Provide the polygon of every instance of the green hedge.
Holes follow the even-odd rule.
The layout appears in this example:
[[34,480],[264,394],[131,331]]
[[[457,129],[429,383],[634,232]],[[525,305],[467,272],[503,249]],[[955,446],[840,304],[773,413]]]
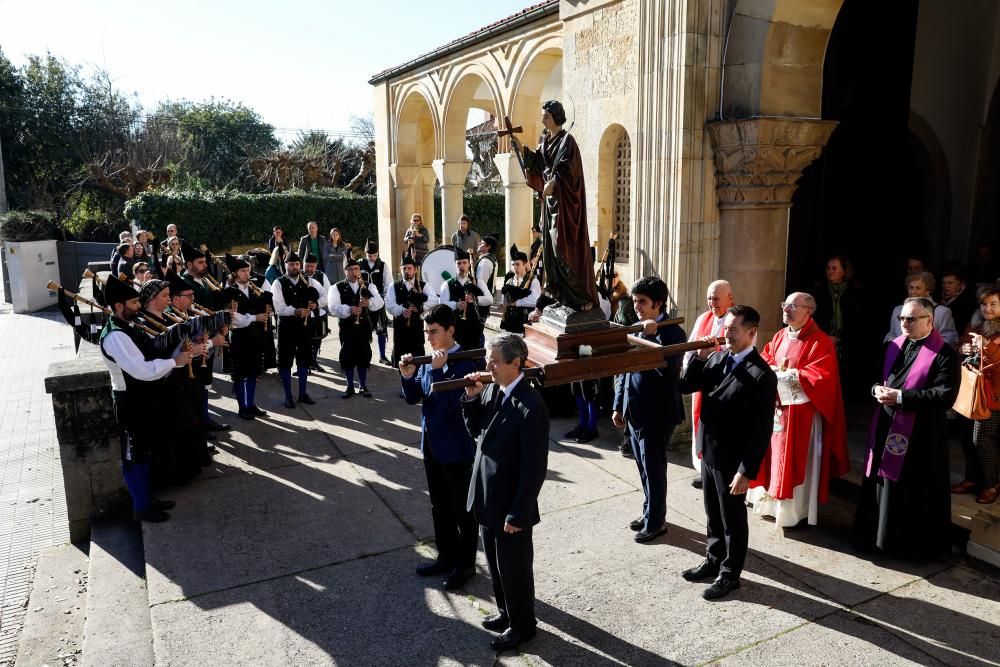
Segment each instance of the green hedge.
[[[126,219],[135,221],[140,228],[151,230],[162,240],[167,225],[173,223],[179,226],[182,237],[206,244],[215,251],[252,245],[265,245],[275,225],[283,226],[289,239],[296,240],[305,233],[307,221],[316,221],[325,235],[332,227],[341,228],[344,238],[359,246],[366,238],[377,239],[377,205],[375,196],[363,196],[340,190],[329,189],[310,191],[297,190],[274,194],[251,194],[232,191],[164,191],[143,193],[125,203],[124,214]],[[464,199],[464,209],[473,221],[473,229],[482,235],[495,234],[502,248],[506,249],[504,229],[504,196],[500,194],[467,194]],[[438,222],[438,235],[441,228],[440,197],[435,197],[435,218]]]
[[219,250],[240,246],[255,245],[265,246],[274,226],[279,225],[285,229],[287,238],[296,240],[305,233],[307,221],[317,221],[323,234],[333,227],[341,228],[345,239],[377,238],[377,204],[374,196],[362,196],[340,190],[295,191],[271,194],[250,194],[233,191],[177,192],[164,191],[143,193],[125,203],[125,219],[135,220],[139,227],[149,229],[162,239],[167,225],[173,223],[179,225],[181,236],[208,245],[210,249]]

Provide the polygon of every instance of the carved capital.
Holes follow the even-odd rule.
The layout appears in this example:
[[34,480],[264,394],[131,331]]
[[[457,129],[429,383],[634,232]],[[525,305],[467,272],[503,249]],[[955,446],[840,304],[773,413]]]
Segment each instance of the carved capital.
[[757,207],[774,208],[789,207],[802,171],[817,158],[837,125],[836,121],[812,120],[767,117],[718,122],[706,125],[714,149],[716,173],[716,185],[720,208],[734,208]]

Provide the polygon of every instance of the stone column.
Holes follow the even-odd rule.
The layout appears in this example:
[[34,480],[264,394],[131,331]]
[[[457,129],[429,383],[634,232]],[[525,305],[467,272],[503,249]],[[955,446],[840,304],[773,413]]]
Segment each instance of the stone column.
[[454,161],[438,159],[433,161],[432,165],[441,189],[441,195],[442,203],[441,210],[443,237],[439,243],[448,244],[452,235],[458,228],[458,219],[464,210],[463,198],[465,181],[472,164],[469,160]]
[[[434,231],[437,227],[435,217],[434,194],[436,179],[436,173],[431,165],[426,165],[421,168],[421,175],[422,183],[420,187],[422,195],[420,206],[416,209],[422,216],[424,222],[424,226],[430,231],[430,237],[429,249],[433,249],[438,243],[434,237]],[[409,215],[405,224],[409,226]],[[405,232],[405,226],[400,230]]]
[[778,305],[784,297],[789,215],[792,197],[803,169],[818,157],[837,124],[833,121],[774,118],[754,118],[713,123],[706,126],[715,153],[716,187],[719,205],[720,242],[719,273],[734,285],[737,301],[755,307],[761,314],[759,341],[766,342],[781,325]]
[[507,249],[513,243],[528,254],[532,240],[531,229],[533,221],[533,203],[534,191],[527,185],[516,156],[512,153],[497,153],[494,159],[504,186],[505,198],[505,241]]
[[[383,259],[388,258],[392,261],[402,255],[402,237],[409,224],[409,219],[417,205],[416,200],[418,196],[417,181],[422,168],[418,165],[406,165],[392,164],[389,168],[389,172],[392,178],[395,203],[395,219],[380,220],[379,235],[379,243],[380,255]],[[363,243],[363,238],[352,242],[356,246]]]

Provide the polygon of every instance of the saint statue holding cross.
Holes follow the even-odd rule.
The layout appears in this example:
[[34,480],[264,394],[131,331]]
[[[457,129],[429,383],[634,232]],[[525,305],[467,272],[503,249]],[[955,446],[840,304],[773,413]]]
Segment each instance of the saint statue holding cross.
[[540,225],[543,233],[542,263],[545,267],[544,295],[549,303],[555,302],[576,311],[590,310],[597,302],[591,247],[587,222],[584,176],[580,152],[575,140],[563,126],[566,121],[565,110],[560,102],[551,99],[542,105],[542,122],[545,128],[538,147],[534,151],[523,146],[513,134],[520,128],[511,128],[509,120],[505,119],[506,129],[500,132],[500,136],[509,135],[513,149],[523,169],[528,186],[540,194],[542,201]]

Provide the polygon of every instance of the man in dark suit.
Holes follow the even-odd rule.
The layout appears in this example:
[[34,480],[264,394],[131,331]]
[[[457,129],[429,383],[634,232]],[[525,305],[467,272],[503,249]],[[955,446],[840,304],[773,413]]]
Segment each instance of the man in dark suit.
[[417,572],[420,576],[447,575],[443,585],[449,590],[461,588],[474,574],[478,533],[476,521],[465,505],[475,454],[475,440],[467,433],[459,404],[463,389],[431,393],[431,383],[461,378],[477,369],[473,360],[449,360],[449,355],[462,349],[455,341],[455,315],[449,307],[438,305],[423,314],[424,328],[428,343],[433,350],[431,363],[418,367],[412,363],[413,354],[402,355],[399,364],[404,396],[408,404],[421,403],[421,446],[428,485],[438,557],[435,561],[418,567]]
[[[626,428],[644,492],[643,514],[628,525],[636,532],[635,541],[641,543],[649,542],[666,533],[667,449],[675,426],[683,421],[683,403],[677,388],[682,356],[671,356],[666,367],[657,369],[627,373],[616,378],[612,420],[617,427]],[[658,323],[664,319],[669,292],[665,283],[657,277],[646,277],[635,283],[631,290],[632,301],[636,312],[645,328],[639,337],[664,345],[684,343],[687,339],[684,331],[677,324],[659,327]]]
[[[318,223],[311,221],[307,225],[307,234],[302,236],[299,243],[298,255],[303,258],[311,254],[318,258],[318,270],[325,271],[323,258],[327,257],[327,248],[329,241],[325,236],[319,234]],[[378,285],[381,294],[382,292],[382,285]]]
[[724,326],[728,349],[716,351],[706,348],[699,351],[682,373],[679,386],[682,393],[703,392],[701,423],[703,430],[702,476],[704,501],[707,518],[707,557],[701,564],[682,573],[687,581],[697,581],[713,577],[715,582],[702,593],[707,600],[721,598],[739,586],[748,546],[748,528],[745,499],[749,481],[755,478],[771,439],[777,388],[777,377],[752,345],[761,318],[755,309],[744,305],[735,305],[728,310]]
[[[487,389],[478,381],[467,389],[461,405],[468,432],[478,440],[472,480],[468,490],[467,507],[472,510],[480,526],[498,612],[482,621],[483,628],[502,633],[491,641],[491,647],[498,651],[512,649],[535,636],[537,622],[534,611],[533,556],[532,529],[540,521],[537,500],[547,469],[549,419],[544,400],[521,373],[528,353],[524,340],[515,333],[502,332],[488,344],[487,367],[495,382]],[[470,378],[478,380],[479,374],[471,374]]]

